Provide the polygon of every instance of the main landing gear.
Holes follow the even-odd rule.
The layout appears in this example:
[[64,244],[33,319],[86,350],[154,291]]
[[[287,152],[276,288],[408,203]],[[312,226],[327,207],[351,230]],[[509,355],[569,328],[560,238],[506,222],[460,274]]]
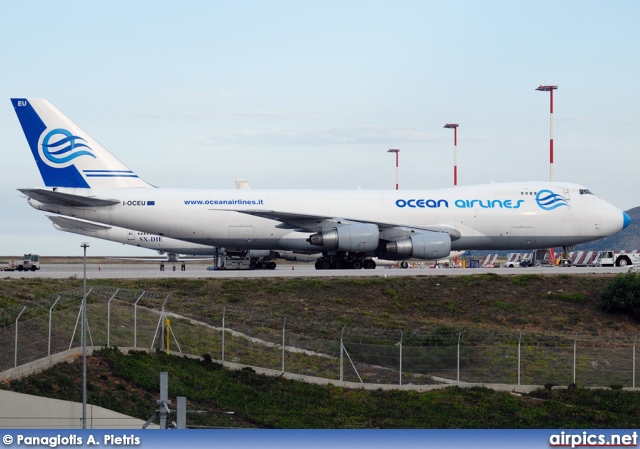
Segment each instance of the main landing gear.
[[[164,263],[160,263],[160,271],[165,271],[165,265]],[[186,265],[185,263],[181,263],[181,271],[186,271]],[[174,263],[173,267],[173,271],[176,271],[176,266]]]
[[257,259],[252,259],[250,263],[249,269],[252,270],[260,269],[267,270],[275,270],[277,266],[276,262],[272,260],[266,259],[261,260]]
[[315,266],[316,269],[335,269],[339,270],[346,269],[375,269],[376,265],[375,261],[371,259],[366,259],[364,255],[359,255],[357,254],[353,256],[346,254],[342,255],[338,254],[339,255],[325,255],[321,257],[316,261]]

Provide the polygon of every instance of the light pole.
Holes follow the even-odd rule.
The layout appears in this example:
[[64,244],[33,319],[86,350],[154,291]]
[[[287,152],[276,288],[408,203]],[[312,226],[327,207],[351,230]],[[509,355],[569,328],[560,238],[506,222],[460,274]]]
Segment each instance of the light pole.
[[401,150],[397,149],[389,149],[388,152],[391,153],[395,153],[395,157],[396,177],[396,185],[395,189],[398,190],[399,190],[398,178],[398,173],[399,151]]
[[547,85],[545,86],[541,85],[535,90],[540,91],[548,91],[550,94],[550,181],[554,181],[554,173],[553,166],[554,162],[553,127],[553,90],[555,90],[559,87],[556,85]]
[[81,245],[84,251],[84,261],[83,290],[82,313],[82,357],[83,361],[82,374],[82,428],[86,430],[86,407],[87,403],[86,390],[87,375],[86,354],[86,301],[87,292],[86,289],[86,255],[87,247],[90,246],[88,242],[82,242]]
[[[550,93],[550,177],[549,179],[552,183],[554,180],[554,151],[553,128],[553,91],[559,87],[556,85],[540,85],[536,90]],[[550,248],[548,254],[549,252],[549,260],[553,261],[555,257],[554,254],[554,248]]]
[[444,125],[444,128],[454,129],[454,186],[457,186],[457,127],[459,127],[459,124],[448,123]]

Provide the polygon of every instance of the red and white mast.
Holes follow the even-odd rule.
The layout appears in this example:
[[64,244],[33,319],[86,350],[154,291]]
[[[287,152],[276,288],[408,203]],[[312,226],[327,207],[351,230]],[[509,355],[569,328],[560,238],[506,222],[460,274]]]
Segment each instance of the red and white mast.
[[555,90],[559,87],[556,85],[547,85],[545,86],[541,85],[535,90],[542,91],[548,91],[550,94],[550,181],[554,180],[554,158],[553,125],[553,90]]
[[454,169],[453,173],[454,179],[454,186],[457,186],[457,127],[459,127],[459,124],[448,123],[444,125],[444,128],[450,128],[454,129]]
[[396,176],[396,180],[395,189],[399,191],[398,176],[399,154],[400,149],[389,149],[388,152],[391,153],[395,153],[395,162]]

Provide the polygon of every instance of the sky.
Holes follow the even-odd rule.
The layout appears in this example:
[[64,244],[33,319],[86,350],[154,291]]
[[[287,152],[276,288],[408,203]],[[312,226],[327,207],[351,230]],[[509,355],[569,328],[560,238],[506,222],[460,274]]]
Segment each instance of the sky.
[[[447,123],[458,123],[457,161],[459,186],[496,182],[549,180],[550,94],[535,90],[540,85],[555,85],[553,123],[555,180],[579,183],[624,211],[640,205],[637,171],[640,160],[640,35],[637,31],[640,3],[635,1],[387,1],[161,1],[127,1],[91,2],[69,0],[57,2],[29,1],[0,1],[0,107],[0,149],[3,153],[0,199],[4,219],[0,220],[0,255],[82,255],[84,237],[55,230],[43,212],[31,208],[17,189],[44,186],[9,98],[46,98],[146,181],[160,187],[232,189],[236,178],[246,178],[253,189],[395,189],[395,159],[389,148],[399,148],[399,189],[434,189],[453,186],[453,131],[442,127]],[[90,238],[89,255],[150,255],[150,251]]]

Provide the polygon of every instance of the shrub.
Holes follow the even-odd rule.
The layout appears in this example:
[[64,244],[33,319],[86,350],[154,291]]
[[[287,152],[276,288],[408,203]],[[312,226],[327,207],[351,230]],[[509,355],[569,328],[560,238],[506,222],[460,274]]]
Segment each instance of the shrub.
[[608,312],[626,314],[640,320],[640,275],[636,272],[630,272],[615,276],[604,291],[601,294],[600,308]]

